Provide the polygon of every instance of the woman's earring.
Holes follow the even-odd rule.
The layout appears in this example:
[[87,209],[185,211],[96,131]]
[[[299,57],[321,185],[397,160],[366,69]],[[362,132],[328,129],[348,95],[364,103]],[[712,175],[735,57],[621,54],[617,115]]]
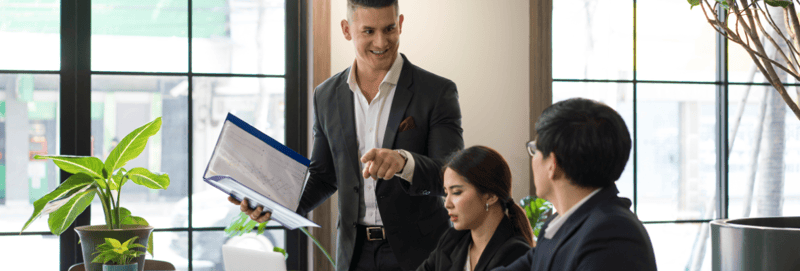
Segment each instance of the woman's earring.
[[489,207],[489,205],[490,204],[486,203],[485,208],[486,211],[488,211]]

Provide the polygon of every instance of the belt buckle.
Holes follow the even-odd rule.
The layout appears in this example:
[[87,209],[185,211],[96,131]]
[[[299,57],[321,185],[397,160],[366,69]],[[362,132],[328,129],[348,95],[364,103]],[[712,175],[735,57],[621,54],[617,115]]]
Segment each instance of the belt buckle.
[[[385,232],[383,227],[366,227],[367,239],[369,241],[379,241],[385,239]],[[373,238],[372,230],[380,230],[380,237],[377,237]]]

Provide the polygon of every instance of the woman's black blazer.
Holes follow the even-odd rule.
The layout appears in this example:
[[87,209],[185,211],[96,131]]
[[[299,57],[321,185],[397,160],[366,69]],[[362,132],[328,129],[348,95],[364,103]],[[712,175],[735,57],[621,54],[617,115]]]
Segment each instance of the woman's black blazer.
[[[505,216],[498,226],[488,244],[482,253],[474,271],[479,271],[490,270],[496,267],[506,266],[529,251],[531,248],[523,236],[515,234],[510,219]],[[460,231],[450,228],[445,233],[439,240],[437,246],[429,256],[417,269],[417,271],[432,271],[436,270],[440,271],[447,270],[458,271],[463,270],[466,262],[467,255],[472,239],[469,230]]]

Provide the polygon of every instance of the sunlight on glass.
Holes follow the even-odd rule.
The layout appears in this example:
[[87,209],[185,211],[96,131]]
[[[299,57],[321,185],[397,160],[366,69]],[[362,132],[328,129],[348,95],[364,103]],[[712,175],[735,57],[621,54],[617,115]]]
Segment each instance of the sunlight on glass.
[[553,1],[552,43],[557,46],[552,46],[553,78],[562,79],[618,79],[629,80],[633,79],[633,4],[629,1],[574,0],[570,1]]
[[192,0],[193,13],[192,28],[193,33],[192,46],[192,68],[195,73],[269,74],[276,75],[283,75],[285,71],[285,0],[227,1],[205,0]]
[[0,1],[0,69],[13,70],[60,70],[60,0],[10,0],[8,1]]
[[717,205],[714,199],[716,176],[715,170],[716,158],[716,150],[714,140],[714,129],[715,117],[714,113],[715,85],[659,84],[639,84],[637,102],[637,145],[638,151],[637,160],[638,217],[644,221],[660,221],[714,218],[713,213]]
[[[59,169],[49,161],[32,159],[34,155],[58,154],[59,149],[58,132],[59,80],[57,75],[11,74],[0,74],[0,232],[19,232],[33,212],[33,202],[56,188],[59,181]],[[43,231],[49,232],[46,217],[33,222],[25,232]]]
[[[711,249],[710,238],[702,239],[697,238],[699,230],[703,227],[708,228],[708,224],[684,223],[678,224],[645,224],[645,228],[650,236],[653,247],[656,257],[656,262],[659,270],[700,270],[704,271],[711,270]],[[706,246],[704,252],[700,249],[702,245]]]
[[699,81],[715,81],[715,32],[707,22],[700,8],[689,9],[689,5],[685,1],[663,0],[637,1],[637,25],[636,40],[637,56],[637,79],[642,80]]

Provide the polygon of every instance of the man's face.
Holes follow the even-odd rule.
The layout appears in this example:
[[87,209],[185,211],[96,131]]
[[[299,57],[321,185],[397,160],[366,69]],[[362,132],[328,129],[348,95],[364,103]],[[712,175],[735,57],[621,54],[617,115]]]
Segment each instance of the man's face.
[[547,159],[543,157],[543,155],[541,151],[533,149],[534,155],[532,156],[531,163],[534,179],[534,183],[536,190],[536,196],[550,201],[550,195],[552,192],[552,180],[550,180],[551,173],[549,169],[550,159],[554,159],[552,154]]
[[353,41],[355,48],[358,69],[379,70],[389,70],[398,54],[399,38],[402,29],[403,15],[397,16],[393,6],[379,8],[366,8],[358,7],[353,14],[352,21],[342,20],[342,28],[345,38]]

